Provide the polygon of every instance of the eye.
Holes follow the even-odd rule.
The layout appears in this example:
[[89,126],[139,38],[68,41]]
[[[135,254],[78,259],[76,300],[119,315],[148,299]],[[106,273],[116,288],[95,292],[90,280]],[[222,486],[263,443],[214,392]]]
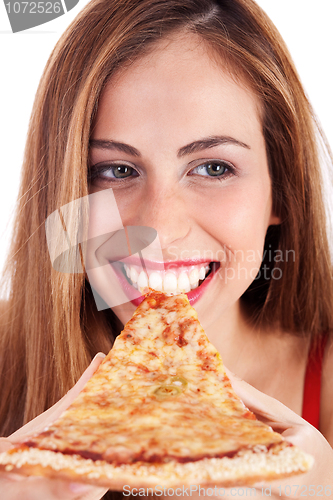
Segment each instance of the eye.
[[131,167],[124,165],[118,165],[120,166],[115,166],[110,168],[110,170],[112,174],[113,177],[118,178],[125,178],[130,177],[133,173],[134,169]]
[[89,181],[91,182],[96,180],[107,181],[113,181],[125,179],[135,177],[138,175],[137,171],[132,167],[123,163],[115,164],[109,164],[101,163],[90,167],[89,174]]
[[195,167],[191,170],[190,175],[199,175],[209,177],[224,177],[228,174],[232,173],[233,169],[232,165],[226,162],[222,161],[213,160],[202,164]]

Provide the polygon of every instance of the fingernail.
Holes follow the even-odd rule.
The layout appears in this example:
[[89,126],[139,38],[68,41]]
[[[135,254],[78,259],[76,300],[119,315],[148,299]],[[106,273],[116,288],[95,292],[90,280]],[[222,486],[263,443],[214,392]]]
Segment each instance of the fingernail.
[[96,354],[92,361],[93,361],[97,358],[102,358],[103,360],[106,356],[104,353],[100,352]]
[[82,483],[70,483],[69,486],[70,491],[76,494],[79,494],[87,492],[91,487],[90,485]]

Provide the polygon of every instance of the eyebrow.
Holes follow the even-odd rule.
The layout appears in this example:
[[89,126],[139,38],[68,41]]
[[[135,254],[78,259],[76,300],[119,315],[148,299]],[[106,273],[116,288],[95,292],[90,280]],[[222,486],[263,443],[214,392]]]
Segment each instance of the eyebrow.
[[91,147],[99,149],[115,150],[123,152],[133,156],[141,157],[141,153],[135,148],[134,147],[127,144],[110,140],[101,140],[91,139],[89,142]]
[[210,137],[204,138],[193,142],[179,149],[178,154],[177,152],[177,157],[181,158],[182,157],[206,149],[212,148],[217,146],[226,144],[230,144],[242,147],[250,150],[250,146],[229,136],[212,136]]
[[[211,136],[193,142],[180,148],[177,153],[177,157],[181,158],[190,154],[221,145],[230,144],[242,147],[247,149],[251,149],[250,146],[229,136]],[[110,140],[90,139],[90,146],[98,149],[117,150],[136,157],[141,157],[141,152],[134,147],[124,143]]]

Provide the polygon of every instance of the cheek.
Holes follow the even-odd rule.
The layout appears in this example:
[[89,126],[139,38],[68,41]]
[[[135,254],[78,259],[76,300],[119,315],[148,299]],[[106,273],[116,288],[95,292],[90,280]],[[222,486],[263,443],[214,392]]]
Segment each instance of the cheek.
[[112,236],[123,229],[123,224],[115,197],[112,189],[107,189],[89,193],[88,199],[88,237],[84,252],[86,268],[90,270],[104,265],[106,263]]
[[265,238],[270,219],[271,207],[270,184],[263,186],[259,184],[250,190],[241,188],[227,190],[225,189],[222,196],[210,197],[206,202],[206,214],[211,214],[211,217],[203,217],[203,210],[198,209],[197,214],[201,218],[201,226],[205,225],[205,230],[218,244],[222,250],[217,257],[220,261],[220,267],[216,281],[216,293],[224,297],[225,303],[229,304],[238,300],[255,279],[261,266]]
[[88,239],[94,238],[102,235],[116,231],[123,228],[123,225],[117,201],[112,189],[103,189],[105,190],[91,191],[88,197],[89,204],[88,233]]
[[197,200],[195,205],[196,219],[201,227],[204,227],[206,232],[210,234],[220,245],[225,246],[231,251],[242,250],[244,253],[248,252],[252,254],[254,252],[258,255],[257,260],[262,261],[259,256],[262,251],[271,213],[271,199],[270,184],[263,185],[259,184],[250,189],[247,187],[246,189],[240,186],[236,188],[232,187],[221,190],[221,193],[215,193],[205,199],[204,204]]

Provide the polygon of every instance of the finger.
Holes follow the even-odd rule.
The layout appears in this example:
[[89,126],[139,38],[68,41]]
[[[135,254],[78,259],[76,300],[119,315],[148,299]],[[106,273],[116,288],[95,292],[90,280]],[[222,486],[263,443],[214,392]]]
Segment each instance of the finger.
[[261,420],[277,429],[283,431],[292,426],[304,424],[304,420],[281,402],[261,392],[235,375],[226,368],[225,368],[235,393],[239,396],[248,409],[249,409]]
[[[332,450],[329,444],[319,431],[283,404],[275,399],[257,390],[231,373],[229,370],[226,370],[234,389],[246,406],[262,420],[276,431],[280,432],[285,439],[292,443],[311,455],[316,457],[315,466],[302,478],[311,478],[320,477],[321,472],[326,468],[325,475],[333,471],[333,463]],[[327,457],[323,464],[322,457]]]
[[74,494],[79,495],[76,498],[80,500],[98,500],[102,498],[104,494],[108,491],[108,488],[100,487],[90,487],[88,490],[85,485],[81,483],[71,483],[69,487],[70,487],[70,489]]
[[1,490],[2,494],[1,498],[8,500],[15,500],[21,497],[24,490],[24,500],[83,500],[99,500],[106,493],[107,488],[81,483],[71,483],[66,481],[53,479],[48,479],[40,477],[19,477],[13,474],[0,474]]
[[72,389],[61,399],[53,406],[11,435],[9,439],[12,443],[19,442],[24,437],[28,436],[41,430],[47,425],[57,419],[68,407],[71,403],[78,395],[95,372],[105,357],[104,353],[98,353]]
[[3,452],[4,452],[12,448],[13,447],[10,441],[6,438],[0,438],[0,453]]

